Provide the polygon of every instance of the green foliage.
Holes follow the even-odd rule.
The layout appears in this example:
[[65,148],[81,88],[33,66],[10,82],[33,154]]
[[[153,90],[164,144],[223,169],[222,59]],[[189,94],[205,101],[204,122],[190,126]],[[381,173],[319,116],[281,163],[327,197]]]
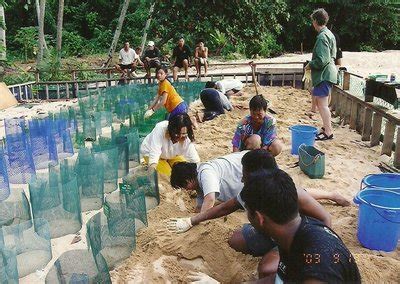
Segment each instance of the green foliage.
[[31,27],[21,27],[17,32],[14,38],[14,43],[18,46],[22,47],[23,52],[25,61],[27,63],[28,59],[32,58],[36,55],[38,43],[38,31],[37,27],[29,26]]
[[40,73],[40,77],[42,81],[54,81],[69,80],[71,79],[70,75],[66,74],[65,72],[61,72],[61,62],[59,57],[55,48],[50,48],[45,54],[43,59],[37,67]]
[[73,31],[74,32],[63,31],[62,45],[62,49],[65,54],[70,56],[74,56],[80,54],[84,51],[85,42],[83,37],[80,36],[77,32]]

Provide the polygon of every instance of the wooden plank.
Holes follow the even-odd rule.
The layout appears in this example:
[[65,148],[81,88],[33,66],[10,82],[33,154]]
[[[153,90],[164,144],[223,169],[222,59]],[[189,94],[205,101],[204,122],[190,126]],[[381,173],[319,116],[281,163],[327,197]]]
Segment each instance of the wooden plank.
[[293,82],[292,87],[295,88],[296,84],[296,73],[293,73]]
[[282,81],[281,86],[284,86],[285,78],[285,74],[282,74]]
[[354,100],[353,99],[351,104],[350,119],[349,124],[350,129],[351,129],[355,130],[356,128],[357,121],[358,109],[359,104]]
[[66,94],[67,98],[70,98],[70,94],[69,85],[68,83],[65,84],[66,90]]
[[248,82],[248,75],[246,73],[245,79],[246,77],[245,81],[246,80],[245,82],[247,86]]
[[28,100],[28,93],[29,93],[28,89],[28,85],[26,85],[24,86],[25,94],[25,100]]
[[397,132],[396,143],[394,157],[394,167],[398,168],[399,170],[400,166],[400,126],[397,126]]
[[60,85],[59,84],[55,85],[57,86],[57,98],[60,99]]
[[371,109],[367,108],[365,108],[364,114],[363,127],[362,134],[362,138],[361,136],[362,141],[370,141],[371,131],[372,116],[373,112]]
[[343,90],[349,90],[350,86],[350,73],[346,72],[344,72],[343,81]]
[[46,99],[49,100],[49,89],[47,84],[46,83],[45,88]]
[[360,104],[358,102],[357,105],[357,114],[356,127],[356,131],[361,134],[362,133],[363,125],[364,125],[363,121],[365,110],[366,108]]
[[370,145],[372,147],[378,145],[379,145],[380,141],[381,134],[382,120],[382,116],[379,114],[374,112],[373,117],[372,129]]
[[345,125],[349,124],[350,120],[352,104],[352,99],[348,98],[346,100],[345,112],[344,119],[344,125]]
[[330,104],[329,102],[329,107],[330,107],[332,112],[334,112],[336,108],[336,101],[338,97],[338,93],[334,90],[332,90]]
[[89,90],[88,84],[86,81],[85,86],[86,91],[88,94]]
[[383,143],[381,153],[381,155],[385,154],[386,155],[391,156],[394,138],[395,128],[395,124],[389,121],[387,121],[385,128]]

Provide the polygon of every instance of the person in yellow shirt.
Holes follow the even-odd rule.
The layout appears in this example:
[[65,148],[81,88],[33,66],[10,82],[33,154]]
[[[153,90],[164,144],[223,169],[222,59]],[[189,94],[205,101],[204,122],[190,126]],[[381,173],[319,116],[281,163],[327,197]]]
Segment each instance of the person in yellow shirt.
[[159,86],[157,94],[153,101],[150,105],[144,116],[146,118],[150,117],[158,109],[164,106],[169,114],[169,119],[179,114],[183,114],[188,112],[188,105],[183,100],[180,96],[167,78],[168,72],[166,68],[162,68],[157,71],[157,78],[159,82]]

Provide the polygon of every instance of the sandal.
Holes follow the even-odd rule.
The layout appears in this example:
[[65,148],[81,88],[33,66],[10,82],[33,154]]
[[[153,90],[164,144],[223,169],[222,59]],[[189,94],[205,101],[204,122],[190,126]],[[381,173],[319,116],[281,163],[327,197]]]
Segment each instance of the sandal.
[[331,140],[333,139],[333,135],[332,133],[329,137],[325,132],[323,132],[319,133],[317,136],[316,134],[316,139],[314,140],[319,141]]

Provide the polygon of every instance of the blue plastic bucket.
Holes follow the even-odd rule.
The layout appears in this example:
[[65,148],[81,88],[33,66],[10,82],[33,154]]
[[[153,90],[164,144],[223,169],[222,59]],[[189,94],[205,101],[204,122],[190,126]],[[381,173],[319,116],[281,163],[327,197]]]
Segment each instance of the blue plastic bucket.
[[359,204],[358,223],[358,229],[357,236],[361,245],[369,249],[386,251],[387,252],[395,251],[400,235],[400,194],[395,192],[379,188],[368,188],[367,186],[366,190],[359,191],[354,199],[354,203]]
[[298,155],[298,149],[301,144],[305,144],[307,146],[314,146],[315,139],[318,129],[315,127],[307,125],[294,125],[289,128],[291,131],[292,139],[292,143],[291,154],[294,155]]
[[361,183],[361,189],[365,188],[366,186],[369,187],[375,187],[383,189],[385,189],[393,191],[400,193],[400,174],[392,173],[383,173],[379,174],[374,174],[368,175],[364,177]]

